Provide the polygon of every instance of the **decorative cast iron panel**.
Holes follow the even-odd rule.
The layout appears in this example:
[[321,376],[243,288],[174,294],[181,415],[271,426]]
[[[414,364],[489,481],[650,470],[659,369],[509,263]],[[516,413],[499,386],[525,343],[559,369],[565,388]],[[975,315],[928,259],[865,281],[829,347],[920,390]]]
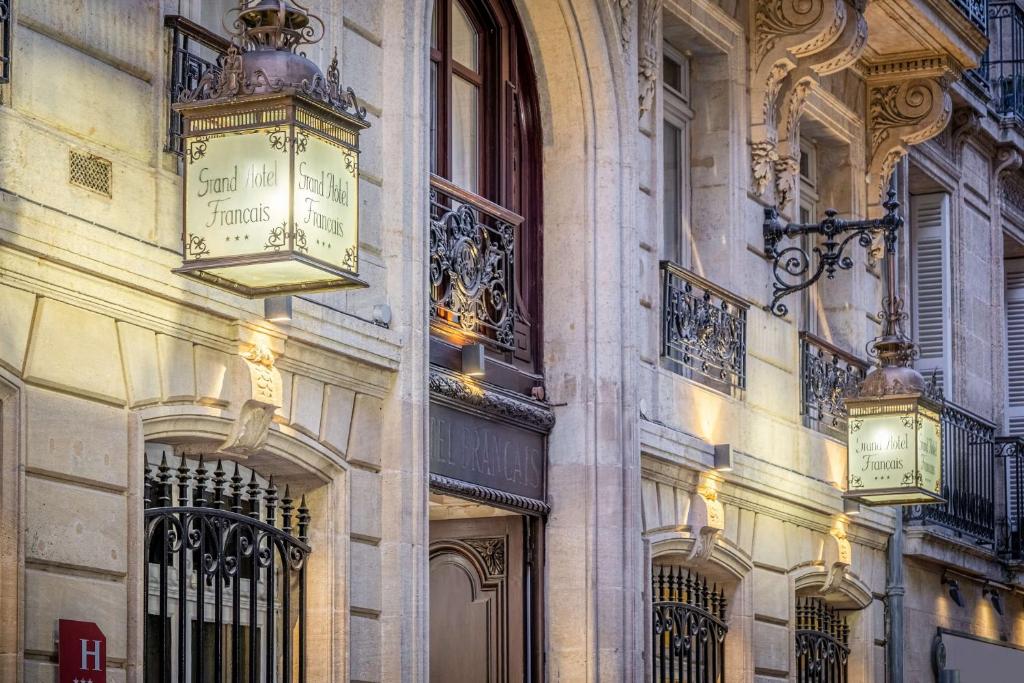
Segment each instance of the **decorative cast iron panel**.
[[746,304],[723,290],[670,262],[663,261],[661,265],[663,285],[662,316],[662,356],[670,369],[687,377],[696,372],[715,388],[745,388],[746,345]]
[[0,84],[7,83],[10,81],[11,73],[11,57],[12,53],[11,42],[11,36],[12,26],[14,19],[12,15],[11,0],[0,0]]
[[1018,123],[1024,123],[1024,11],[1013,2],[999,2],[991,5],[988,9],[989,48],[980,68],[987,79],[991,95],[989,106],[1002,116],[1015,117]]
[[430,311],[432,324],[503,350],[513,349],[516,312],[513,280],[515,265],[515,231],[522,221],[521,217],[506,211],[486,200],[456,187],[436,176],[431,179],[430,204]]
[[801,344],[802,413],[806,424],[832,436],[845,440],[847,425],[844,399],[854,392],[866,373],[867,364],[809,333],[801,333]]
[[947,502],[905,508],[905,519],[944,526],[954,531],[971,535],[980,544],[992,547],[995,542],[996,508],[995,478],[995,425],[946,400],[943,404],[941,419],[942,447],[942,496]]
[[310,518],[304,496],[296,509],[287,487],[280,499],[272,480],[263,488],[254,473],[245,485],[237,464],[230,478],[219,461],[211,476],[202,459],[192,469],[183,458],[176,469],[169,466],[165,455],[155,472],[146,465],[144,485],[146,568],[144,573],[145,653],[145,680],[166,683],[173,681],[305,681],[306,575]]
[[797,680],[801,683],[845,683],[848,679],[847,670],[850,651],[848,644],[849,628],[846,619],[819,599],[808,598],[798,599],[796,609],[796,638]]
[[171,32],[170,44],[171,48],[170,71],[168,80],[169,112],[166,150],[183,157],[184,149],[182,140],[183,128],[183,120],[181,115],[169,107],[180,101],[185,94],[191,92],[197,88],[204,74],[217,66],[217,62],[226,52],[229,46],[229,41],[182,17],[174,15],[165,18],[165,25]]
[[953,4],[959,8],[962,14],[983,32],[987,32],[987,24],[988,4],[987,0],[952,0]]
[[659,683],[718,683],[725,680],[725,639],[729,629],[725,619],[726,603],[724,592],[713,585],[709,588],[706,578],[693,574],[678,567],[656,566],[652,575],[652,626],[653,680]]

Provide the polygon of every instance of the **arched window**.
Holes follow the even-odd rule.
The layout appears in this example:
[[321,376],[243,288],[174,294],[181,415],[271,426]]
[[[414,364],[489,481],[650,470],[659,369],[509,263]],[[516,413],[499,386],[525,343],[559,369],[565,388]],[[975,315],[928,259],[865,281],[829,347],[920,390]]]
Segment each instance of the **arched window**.
[[432,361],[459,370],[453,349],[476,341],[484,344],[489,354],[507,362],[488,375],[488,381],[528,389],[536,383],[539,366],[536,352],[539,332],[540,216],[539,130],[534,75],[522,31],[510,2],[506,0],[436,0],[430,39],[431,303],[432,328],[436,342]]

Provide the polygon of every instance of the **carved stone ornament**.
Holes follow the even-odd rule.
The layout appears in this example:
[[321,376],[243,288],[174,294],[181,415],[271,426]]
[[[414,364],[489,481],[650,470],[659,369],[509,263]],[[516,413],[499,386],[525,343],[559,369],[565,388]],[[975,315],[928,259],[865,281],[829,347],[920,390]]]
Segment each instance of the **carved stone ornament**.
[[457,404],[470,407],[495,416],[523,423],[539,431],[548,432],[553,428],[555,420],[553,411],[545,405],[523,397],[521,398],[476,384],[470,384],[452,374],[432,368],[430,372],[429,385],[431,394],[448,399]]
[[628,53],[628,48],[631,41],[633,0],[617,0],[619,15],[620,32],[622,48],[624,53]]
[[823,551],[823,559],[826,572],[826,580],[819,591],[825,595],[836,592],[844,579],[852,563],[852,547],[847,537],[845,521],[837,520],[830,531],[829,535],[826,539]]
[[242,395],[237,398],[240,408],[229,435],[218,449],[222,452],[243,456],[252,455],[265,445],[274,413],[283,403],[283,383],[281,375],[274,365],[274,355],[266,346],[254,345],[241,353],[239,363],[243,366],[239,373],[248,379],[237,382],[237,386],[242,387]]
[[639,116],[642,118],[652,105],[657,83],[660,66],[659,54],[658,25],[662,11],[662,0],[640,0],[638,30],[639,38],[638,61]]
[[717,480],[706,474],[704,474],[696,492],[692,493],[688,522],[693,534],[694,542],[686,558],[686,562],[698,564],[709,560],[719,537],[723,534],[725,524],[724,507],[718,499]]
[[868,106],[868,168],[874,192],[873,202],[880,202],[889,184],[889,180],[897,164],[912,144],[918,144],[933,137],[943,130],[950,120],[952,113],[952,104],[949,89],[953,81],[959,77],[959,69],[944,59],[923,59],[896,64],[870,67],[867,74]]

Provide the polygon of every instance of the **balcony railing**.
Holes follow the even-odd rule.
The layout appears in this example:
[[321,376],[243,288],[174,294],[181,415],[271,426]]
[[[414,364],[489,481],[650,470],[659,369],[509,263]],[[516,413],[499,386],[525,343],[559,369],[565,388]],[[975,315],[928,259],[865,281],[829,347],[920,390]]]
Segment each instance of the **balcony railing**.
[[10,81],[11,71],[11,28],[14,21],[10,0],[0,0],[0,84],[6,83]]
[[[179,15],[167,15],[165,19],[165,27],[169,29],[171,38],[170,69],[168,81],[168,106],[178,102],[182,94],[195,88],[206,71],[216,66],[218,59],[228,50],[229,40]],[[180,114],[169,108],[166,150],[179,156],[183,155],[182,135],[183,131],[183,121]]]
[[996,438],[996,451],[999,456],[998,469],[1003,475],[1003,485],[996,488],[1005,494],[1005,503],[1001,508],[1006,514],[1001,516],[997,525],[1000,538],[1000,548],[1007,559],[1018,561],[1024,560],[1024,437],[1015,436]]
[[514,347],[517,306],[514,284],[515,260],[515,235],[524,218],[433,174],[430,181],[430,303],[431,325],[436,329],[507,351]]
[[801,410],[805,425],[844,441],[847,435],[847,414],[844,401],[857,387],[865,375],[868,367],[867,363],[808,332],[800,334],[801,358],[801,385],[802,401]]
[[728,392],[734,389],[744,389],[746,380],[746,318],[748,305],[733,295],[692,273],[664,260],[661,264],[662,278],[662,357],[667,367],[678,374],[698,379],[717,389]]
[[906,518],[910,520],[941,525],[956,532],[970,536],[978,545],[986,545],[995,549],[996,533],[997,492],[995,485],[996,460],[995,453],[995,425],[946,400],[943,406],[941,420],[943,451],[942,495],[946,503],[907,507]]
[[1024,123],[1024,12],[1014,2],[999,2],[990,4],[988,11],[988,19],[989,47],[980,70],[984,71],[991,95],[990,106],[1001,116],[1014,117]]
[[987,25],[986,21],[988,0],[952,0],[952,3],[960,10],[963,15],[973,23],[982,31],[986,31]]

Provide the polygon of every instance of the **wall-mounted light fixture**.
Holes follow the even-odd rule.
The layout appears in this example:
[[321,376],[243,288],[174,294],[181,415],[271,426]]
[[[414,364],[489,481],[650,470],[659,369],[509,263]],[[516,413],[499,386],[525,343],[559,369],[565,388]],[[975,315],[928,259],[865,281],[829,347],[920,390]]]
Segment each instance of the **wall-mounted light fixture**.
[[861,513],[861,506],[859,502],[844,497],[843,504],[843,511],[847,516],[858,515]]
[[733,450],[730,443],[724,444],[716,444],[714,447],[714,469],[723,472],[732,471],[734,462],[733,455]]
[[1001,616],[1003,615],[1003,607],[1001,598],[996,587],[988,585],[986,585],[982,592],[983,598],[988,598],[991,602],[993,607],[997,613]]
[[274,322],[287,322],[292,320],[292,296],[276,296],[264,298],[264,318],[269,321]]
[[485,348],[483,344],[477,343],[463,345],[461,349],[462,361],[462,373],[468,376],[477,377],[483,377],[486,373],[486,363]]
[[944,574],[941,580],[941,584],[948,587],[948,591],[951,598],[959,607],[964,607],[964,602],[963,597],[960,591],[959,581],[956,579]]

